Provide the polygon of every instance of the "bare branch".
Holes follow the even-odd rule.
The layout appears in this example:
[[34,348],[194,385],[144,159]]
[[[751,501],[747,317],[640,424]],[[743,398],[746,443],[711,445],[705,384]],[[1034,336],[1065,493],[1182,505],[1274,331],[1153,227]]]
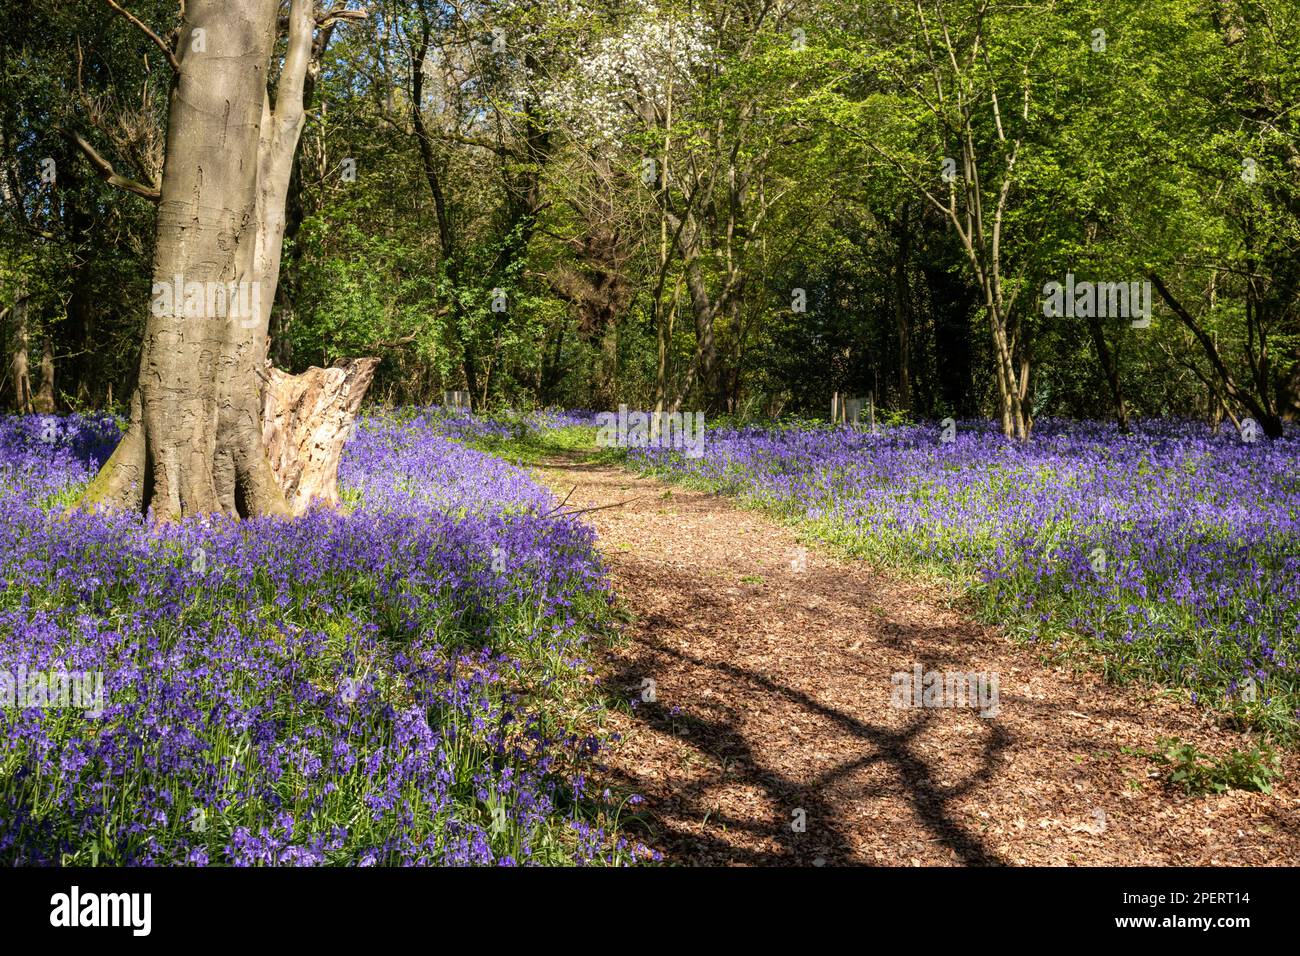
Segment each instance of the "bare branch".
[[91,144],[79,134],[70,131],[71,137],[102,179],[114,186],[156,202],[160,200],[160,191],[158,187],[145,185],[117,173],[109,162],[96,151]]
[[316,17],[316,23],[318,27],[325,27],[344,20],[356,21],[367,19],[369,15],[368,11],[364,9],[358,10],[349,10],[341,7],[337,7]]
[[172,67],[178,74],[181,70],[181,64],[171,47],[155,32],[114,0],[103,0],[107,5],[140,30],[163,51]]

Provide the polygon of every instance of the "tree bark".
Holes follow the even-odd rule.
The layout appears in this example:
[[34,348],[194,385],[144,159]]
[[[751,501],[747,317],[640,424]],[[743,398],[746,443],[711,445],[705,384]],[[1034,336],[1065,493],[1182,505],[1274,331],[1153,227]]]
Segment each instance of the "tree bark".
[[[423,2],[418,5],[421,17],[421,35],[413,62],[421,66],[411,71],[411,120],[423,170],[433,198],[438,227],[442,268],[451,289],[459,289],[460,251],[457,244],[447,197],[443,187],[443,173],[434,152],[433,140],[424,121],[423,111],[425,72],[423,68],[432,42],[433,24]],[[463,372],[467,389],[473,396],[478,394],[478,358],[471,329],[465,328],[464,307],[454,292],[449,299],[450,312],[449,329],[454,343],[461,351]]]
[[16,300],[12,308],[14,319],[14,336],[10,363],[15,385],[15,409],[20,414],[29,414],[33,412],[32,395],[29,372],[29,347],[28,300],[25,291],[19,290]]
[[271,468],[294,516],[301,514],[314,504],[334,506],[340,502],[336,486],[338,465],[361,401],[372,380],[379,358],[361,358],[330,368],[312,368],[299,375],[290,375],[267,365],[269,379],[263,394],[263,442],[267,449]]
[[911,294],[908,270],[911,254],[911,230],[908,213],[908,203],[900,204],[899,214],[892,224],[896,243],[896,252],[894,265],[895,305],[895,317],[898,353],[898,371],[899,405],[907,412],[912,411],[911,354]]
[[716,394],[717,351],[714,335],[714,319],[722,303],[711,299],[701,266],[702,244],[699,227],[690,211],[680,219],[669,211],[668,221],[677,237],[676,243],[682,258],[686,286],[694,319],[698,360],[698,378],[705,403],[712,401]]
[[1100,318],[1089,315],[1088,323],[1091,336],[1110,390],[1115,415],[1119,431],[1125,435],[1130,432],[1126,402],[1115,358],[1107,343]]
[[1284,420],[1293,421],[1300,419],[1300,346],[1292,352],[1292,368],[1290,374],[1280,383],[1279,390],[1278,405]]
[[1213,339],[1198,323],[1189,310],[1175,297],[1161,277],[1153,272],[1148,275],[1157,292],[1187,329],[1194,335],[1204,351],[1214,373],[1228,398],[1238,402],[1255,418],[1269,439],[1281,438],[1284,431],[1281,417],[1274,412],[1270,405],[1270,397],[1267,392],[1259,395],[1240,385],[1228,369]]
[[53,345],[47,328],[42,347],[39,385],[31,403],[35,412],[41,414],[53,414],[56,408],[54,385],[55,369]]
[[[278,0],[190,0],[179,35],[178,70],[170,98],[166,155],[160,192],[153,273],[155,299],[146,323],[138,388],[126,437],[86,490],[85,505],[148,510],[159,521],[215,512],[247,517],[292,514],[264,447],[262,378],[267,349],[267,330],[279,272],[289,177],[303,122],[303,81],[311,62],[317,18],[313,0],[292,0],[288,41],[272,110],[266,79],[277,31]],[[317,495],[329,496],[319,481],[310,481]]]

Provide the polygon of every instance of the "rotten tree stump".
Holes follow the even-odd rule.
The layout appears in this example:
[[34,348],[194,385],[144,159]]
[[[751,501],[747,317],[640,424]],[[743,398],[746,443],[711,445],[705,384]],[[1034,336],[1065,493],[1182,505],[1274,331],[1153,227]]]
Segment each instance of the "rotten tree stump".
[[313,367],[296,376],[268,365],[263,395],[263,440],[270,463],[294,517],[305,512],[314,502],[334,507],[338,504],[337,473],[343,447],[350,435],[361,402],[373,378],[379,358],[361,358],[339,363],[330,368]]

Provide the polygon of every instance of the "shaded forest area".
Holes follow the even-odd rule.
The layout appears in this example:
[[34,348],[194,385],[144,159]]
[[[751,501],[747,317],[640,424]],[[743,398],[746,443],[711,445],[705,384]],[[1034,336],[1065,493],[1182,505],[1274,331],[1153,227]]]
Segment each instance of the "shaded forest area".
[[[493,3],[410,1],[348,5],[354,15],[319,23],[302,96],[306,116],[289,183],[282,268],[270,315],[270,357],[291,373],[363,355],[381,358],[370,395],[386,403],[426,403],[465,389],[476,408],[545,405],[703,410],[740,416],[827,415],[832,392],[872,396],[884,419],[999,416],[1006,434],[1024,434],[1040,416],[1253,418],[1269,436],[1300,412],[1300,11],[1292,0],[1053,0],[1029,3],[730,0],[708,3],[517,0]],[[57,0],[16,4],[0,40],[0,338],[0,408],[21,411],[125,410],[136,383],[147,314],[172,73],[164,52],[181,20],[176,0]],[[1045,315],[1044,290],[1078,280],[1147,290],[1150,321],[1096,307]]]

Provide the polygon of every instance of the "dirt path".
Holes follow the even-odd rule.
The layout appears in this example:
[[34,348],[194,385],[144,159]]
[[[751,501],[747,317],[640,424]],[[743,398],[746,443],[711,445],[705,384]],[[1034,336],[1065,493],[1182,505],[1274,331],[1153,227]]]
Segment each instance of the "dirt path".
[[[1191,799],[1161,786],[1150,760],[1122,753],[1121,748],[1151,749],[1160,736],[1179,736],[1212,753],[1245,744],[1238,735],[1217,731],[1200,711],[1149,691],[1108,686],[1095,676],[1046,667],[1035,654],[950,608],[934,590],[802,546],[793,530],[721,498],[574,459],[550,461],[537,474],[563,497],[576,485],[566,509],[630,503],[589,513],[618,592],[636,616],[627,642],[609,653],[606,681],[638,704],[630,715],[616,714],[615,729],[624,735],[608,757],[609,778],[646,796],[647,841],[678,863],[831,865],[1166,864],[1180,865],[1293,864],[1300,859],[1300,766],[1288,757],[1286,778],[1271,795],[1240,792]],[[927,670],[998,674],[1000,712],[986,719],[973,709],[891,707],[891,675],[919,664]],[[639,702],[647,681],[653,681],[654,702]],[[806,571],[791,565],[806,548]]]

